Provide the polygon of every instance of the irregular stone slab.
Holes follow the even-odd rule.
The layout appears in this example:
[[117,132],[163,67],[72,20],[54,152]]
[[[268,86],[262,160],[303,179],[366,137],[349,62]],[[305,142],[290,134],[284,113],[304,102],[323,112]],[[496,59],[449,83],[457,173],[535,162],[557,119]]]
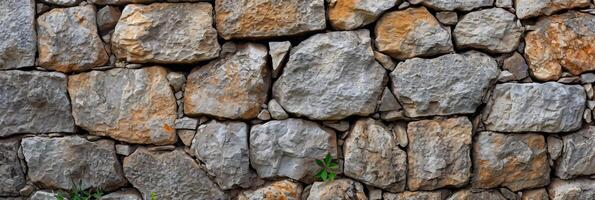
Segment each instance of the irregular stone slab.
[[524,19],[537,16],[544,15],[550,15],[556,13],[557,11],[581,7],[589,7],[589,0],[557,0],[553,1],[533,0],[515,0],[516,14],[519,18]]
[[434,15],[436,15],[436,19],[443,24],[448,25],[456,25],[459,20],[458,16],[456,12],[449,11],[446,11],[442,12],[438,12]]
[[400,110],[402,109],[401,105],[400,105],[392,92],[387,86],[384,90],[382,95],[379,101],[378,110],[379,112],[392,111]]
[[500,186],[506,187],[513,191],[531,188],[546,186],[550,180],[550,169],[548,161],[545,140],[542,135],[528,133],[524,134],[503,134],[491,132],[482,132],[477,135],[476,141],[473,145],[473,157],[474,175],[473,186],[479,188],[494,188]]
[[268,108],[271,116],[273,119],[282,120],[286,119],[289,117],[288,115],[278,102],[274,99],[271,99],[268,104]]
[[95,135],[106,136],[129,143],[152,144],[171,144],[175,142],[176,138],[174,121],[176,117],[176,102],[171,88],[166,78],[167,70],[161,67],[150,67],[139,69],[114,69],[107,71],[93,71],[70,76],[69,80],[68,89],[73,106],[73,115],[77,125]]
[[67,79],[64,74],[52,72],[25,71],[9,70],[0,73],[0,109],[0,137],[8,136],[21,133],[49,133],[62,132],[70,133],[75,131],[74,121],[71,114],[71,107],[66,88],[67,86]]
[[35,0],[4,0],[0,6],[0,13],[4,13],[0,17],[0,40],[0,69],[12,69],[31,66],[34,66],[37,46],[37,40],[35,26]]
[[582,114],[585,107],[586,95],[584,89],[580,86],[548,82],[543,84],[535,83],[520,84],[514,83],[498,84],[493,91],[490,99],[484,111],[484,123],[487,129],[492,131],[509,132],[545,132],[549,133],[566,132],[578,130],[581,126]]
[[108,62],[109,56],[104,45],[98,33],[96,18],[96,11],[93,5],[64,8],[55,8],[43,14],[37,18],[37,30],[39,61],[39,65],[46,69],[59,71],[65,73],[86,71],[95,67],[102,66]]
[[326,29],[326,20],[324,4],[324,0],[286,0],[282,1],[270,0],[215,0],[215,9],[217,30],[222,38],[228,40],[242,38],[268,38],[280,36],[290,36],[315,31]]
[[280,78],[274,83],[273,96],[287,112],[317,120],[340,120],[352,115],[367,116],[375,111],[377,101],[381,95],[386,78],[386,72],[374,59],[368,30],[355,31],[332,32],[314,35],[302,42],[296,47],[292,48],[289,60]]
[[330,23],[335,30],[353,30],[369,24],[375,21],[382,13],[400,3],[400,0],[337,0],[331,3],[327,6],[327,10]]
[[465,117],[429,120],[423,120],[409,123],[407,129],[407,137],[409,141],[409,146],[407,150],[408,168],[408,188],[411,190],[432,190],[444,187],[460,187],[467,184],[471,173],[471,161],[470,154],[472,139],[472,123]]
[[503,62],[502,68],[505,70],[510,71],[513,75],[515,80],[521,80],[527,77],[528,77],[528,66],[523,56],[517,52],[514,52],[513,55],[505,59]]
[[119,191],[113,192],[101,197],[99,200],[142,200],[141,194],[136,190],[134,189],[124,189]]
[[472,189],[465,189],[454,193],[454,194],[447,198],[446,200],[499,200],[507,200],[499,191],[495,190],[475,191],[470,190]]
[[397,139],[389,128],[380,122],[370,118],[362,119],[357,121],[345,140],[344,147],[344,172],[346,176],[362,181],[365,184],[370,185],[393,192],[399,192],[405,190],[407,169],[407,163],[406,153],[398,147]]
[[525,191],[522,192],[521,200],[549,200],[548,194],[546,190],[547,189],[542,188],[541,189],[537,189]]
[[82,0],[40,0],[41,2],[55,5],[62,6],[75,6],[79,4]]
[[595,175],[595,126],[589,126],[579,131],[562,137],[563,145],[562,153],[556,164],[556,175],[563,179],[569,179],[578,176],[582,176]]
[[496,81],[499,74],[498,66],[495,60],[487,55],[476,52],[469,52],[464,54],[450,54],[431,59],[414,58],[401,63],[397,67],[390,75],[392,80],[392,90],[404,109],[407,116],[412,117],[474,113],[477,107],[482,103],[482,99],[491,85]]
[[19,196],[19,191],[25,186],[26,182],[26,175],[23,170],[25,166],[21,162],[18,156],[18,152],[20,147],[20,140],[13,138],[11,139],[4,139],[0,140],[0,163],[2,167],[0,167],[0,196]]
[[34,137],[24,138],[21,143],[25,159],[27,163],[29,179],[34,183],[45,188],[71,190],[78,186],[81,190],[94,189],[101,189],[105,191],[110,191],[126,185],[127,181],[123,175],[121,165],[116,155],[114,142],[110,140],[99,140],[91,142],[85,139],[75,136],[69,136],[67,137],[48,138],[46,137]]
[[222,118],[237,119],[252,119],[256,117],[261,109],[261,105],[266,103],[269,87],[270,89],[270,74],[267,64],[267,50],[265,46],[258,44],[250,43],[242,44],[226,43],[223,48],[222,57],[204,66],[195,68],[192,71],[189,75],[184,94],[184,111],[187,115],[192,116],[209,115]]
[[548,192],[550,199],[555,200],[574,200],[576,199],[581,200],[585,200],[590,199],[595,196],[595,180],[589,179],[564,180],[559,179],[555,179],[548,187]]
[[[56,193],[44,191],[40,190],[41,191],[37,191],[32,195],[31,196],[29,200],[55,200],[58,199],[54,196],[56,196]],[[18,199],[20,200],[20,198],[16,198]]]
[[332,200],[339,199],[362,200],[367,200],[366,194],[364,192],[364,188],[362,184],[349,179],[338,179],[333,181],[327,182],[315,182],[310,189],[309,194],[307,200]]
[[407,191],[400,193],[386,193],[386,191],[383,195],[383,200],[444,200],[451,193],[447,190],[440,190],[436,191],[417,191],[415,192]]
[[212,121],[199,127],[192,143],[192,148],[197,158],[205,164],[208,171],[215,176],[215,181],[223,190],[231,189],[237,186],[244,187],[249,187],[254,175],[250,169],[250,165],[248,143],[248,133],[249,129],[248,125],[242,122],[219,122],[213,119]]
[[121,15],[121,12],[119,8],[114,6],[106,6],[97,11],[97,20],[98,30],[102,33],[107,32],[111,30],[116,26],[119,19]]
[[448,53],[453,51],[453,46],[451,40],[450,30],[441,26],[434,16],[423,6],[418,8],[411,8],[404,10],[391,12],[384,15],[378,21],[375,28],[376,40],[375,38],[376,46],[379,51],[398,59],[403,60],[410,58],[431,56]]
[[288,200],[300,200],[303,188],[302,188],[301,184],[295,182],[290,180],[280,180],[282,181],[277,181],[266,185],[254,190],[249,190],[241,192],[238,196],[238,200],[275,200],[279,199]]
[[158,199],[198,199],[223,200],[229,198],[219,188],[207,175],[191,157],[179,149],[167,152],[159,152],[149,151],[145,148],[139,148],[134,153],[129,156],[124,158],[123,164],[125,176],[135,188],[139,190],[144,197],[150,196],[153,191],[156,194]]
[[252,126],[250,133],[250,159],[251,165],[257,172],[261,178],[286,177],[305,182],[313,182],[314,176],[319,169],[314,160],[324,158],[328,153],[336,159],[337,151],[336,135],[333,130],[328,129],[324,129],[317,123],[300,119],[288,119],[278,121],[274,120],[263,124]]
[[269,49],[269,55],[271,56],[272,64],[272,76],[273,78],[277,78],[281,73],[284,66],[284,62],[286,61],[291,47],[291,43],[289,41],[285,41],[283,42],[270,42],[268,43]]
[[212,22],[213,9],[210,3],[156,3],[148,5],[134,4],[127,5],[124,9],[113,34],[112,39],[112,50],[118,59],[133,63],[189,64],[218,57],[220,48],[217,38],[216,30],[212,27]]
[[453,32],[456,46],[460,48],[473,48],[487,51],[493,53],[508,53],[516,50],[519,44],[522,35],[524,31],[522,24],[518,23],[515,15],[501,8],[493,8],[473,12],[466,14],[457,24]]
[[149,3],[156,2],[156,0],[88,0],[89,2],[100,5],[116,5],[133,4],[145,4]]
[[462,11],[468,11],[483,7],[492,7],[494,0],[408,0],[413,4],[421,4],[428,7],[439,10],[444,10],[451,11],[455,10]]
[[564,14],[553,16],[539,20],[536,25],[537,29],[526,34],[525,39],[525,58],[526,58],[534,78],[542,81],[557,80],[564,69],[573,74],[578,75],[584,72],[595,70],[595,55],[592,50],[595,48],[595,43],[591,42],[595,39],[595,16],[589,14],[577,12],[569,12]]

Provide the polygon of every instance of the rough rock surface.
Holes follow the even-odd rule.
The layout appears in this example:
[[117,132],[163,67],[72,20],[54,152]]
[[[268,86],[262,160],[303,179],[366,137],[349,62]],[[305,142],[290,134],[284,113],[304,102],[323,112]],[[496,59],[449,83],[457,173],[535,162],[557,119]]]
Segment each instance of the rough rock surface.
[[139,4],[156,2],[158,0],[88,0],[89,2],[100,5],[116,5],[133,4]]
[[177,150],[166,152],[153,152],[149,151],[145,148],[139,148],[132,154],[124,159],[123,163],[125,176],[135,188],[139,190],[144,197],[148,196],[153,192],[157,195],[157,199],[198,199],[223,200],[229,198],[219,188],[207,175],[192,158],[181,150]]
[[223,190],[230,189],[236,186],[249,187],[254,174],[250,169],[248,142],[248,133],[249,129],[248,125],[242,122],[220,122],[212,119],[212,121],[199,127],[192,143],[192,148],[197,158],[205,164],[207,171],[215,176],[215,181]]
[[268,53],[265,46],[258,44],[251,43],[241,44],[227,43],[223,46],[222,57],[204,66],[200,67],[194,68],[188,77],[184,95],[184,112],[189,116],[209,115],[221,118],[238,119],[253,119],[258,115],[261,109],[260,105],[266,103],[268,92],[270,85],[270,74],[267,64],[267,57]]
[[407,151],[408,167],[408,188],[411,190],[432,190],[444,187],[460,187],[468,183],[469,178],[471,174],[471,160],[470,155],[472,139],[472,124],[465,116],[456,118],[429,120],[423,120],[409,123],[407,130],[409,143]]
[[473,157],[474,175],[473,186],[479,188],[494,188],[500,186],[506,187],[513,191],[544,186],[548,184],[550,180],[550,168],[548,162],[545,140],[542,135],[528,133],[524,134],[503,134],[491,132],[482,132],[477,135],[476,141],[473,145]]
[[370,118],[362,119],[357,121],[347,137],[343,146],[344,158],[344,175],[362,181],[362,183],[384,189],[393,192],[399,192],[404,190],[406,184],[407,160],[406,153],[398,147],[398,143],[397,139],[390,129],[381,122]]
[[50,138],[44,137],[33,137],[25,138],[21,141],[24,156],[27,163],[29,179],[34,183],[47,188],[70,190],[78,187],[83,190],[90,188],[111,191],[127,184],[127,182],[123,175],[121,165],[116,155],[114,142],[110,140],[100,140],[92,142],[76,136],[71,136],[67,137]]
[[515,15],[501,8],[493,8],[472,12],[465,15],[457,24],[453,32],[455,43],[458,48],[472,48],[484,50],[494,53],[507,53],[516,50],[518,46],[524,30],[520,23],[518,23]]
[[414,191],[416,192],[407,191],[400,193],[384,193],[383,196],[383,200],[443,200],[451,193],[447,190],[439,190],[437,191]]
[[271,56],[272,66],[272,77],[274,78],[278,78],[278,77],[281,73],[284,66],[284,62],[286,62],[291,47],[291,43],[289,41],[286,41],[282,42],[270,42],[268,43],[269,49],[269,55]]
[[502,68],[505,70],[509,71],[512,73],[515,80],[521,80],[529,76],[528,71],[528,66],[524,58],[520,53],[514,52],[513,55],[505,59],[503,62]]
[[329,129],[324,129],[317,123],[300,119],[288,119],[279,121],[270,121],[266,123],[252,126],[250,133],[250,159],[251,165],[257,172],[260,177],[265,178],[269,178],[283,176],[306,182],[311,182],[319,167],[315,164],[315,160],[323,158],[328,154],[336,158],[337,152],[337,146],[335,133]]
[[[56,199],[55,195],[57,194],[51,192],[43,191],[39,190],[41,191],[37,191],[32,195],[31,196],[29,200],[54,200]],[[7,200],[12,200],[10,199],[9,199]]]
[[101,197],[99,200],[142,200],[141,194],[136,190],[134,189],[124,189],[119,191],[113,192]]
[[302,195],[303,188],[300,184],[290,180],[280,180],[282,181],[277,181],[253,190],[244,191],[238,195],[238,200],[276,200],[280,199],[285,200],[300,200]]
[[318,120],[339,120],[352,115],[369,115],[375,111],[376,103],[382,92],[386,77],[386,71],[374,59],[368,30],[355,31],[332,32],[314,35],[292,49],[288,62],[280,78],[274,83],[273,96],[283,107],[288,112],[296,115]]
[[75,6],[81,2],[83,0],[39,0],[42,2],[55,5],[62,6]]
[[593,53],[595,36],[595,16],[590,14],[575,12],[570,12],[563,14],[549,17],[539,20],[536,25],[537,29],[528,33],[525,38],[526,45],[525,50],[525,58],[526,58],[534,78],[544,81],[556,80],[561,76],[562,68],[575,75],[578,75],[584,72],[595,70],[595,53]]
[[116,26],[119,19],[122,13],[121,12],[118,7],[110,6],[106,6],[97,11],[97,23],[98,29],[100,33],[104,33],[109,31],[113,29]]
[[559,179],[555,179],[548,187],[548,192],[550,199],[555,200],[585,200],[592,199],[595,195],[595,180],[591,179],[564,180]]
[[392,80],[392,90],[404,109],[407,116],[414,117],[436,115],[448,115],[455,114],[474,113],[477,107],[482,103],[482,99],[488,89],[496,80],[499,74],[499,70],[495,60],[484,54],[476,52],[470,52],[463,54],[450,54],[431,59],[414,58],[401,63],[396,68],[390,75]]
[[18,156],[18,152],[20,147],[20,140],[14,139],[4,139],[0,140],[0,165],[1,163],[0,172],[0,196],[19,196],[19,190],[25,186],[26,180],[26,176],[23,166]]
[[39,65],[47,69],[63,72],[77,72],[90,70],[91,68],[101,66],[107,63],[109,58],[104,44],[98,34],[96,19],[96,11],[94,6],[90,5],[66,8],[58,8],[50,10],[37,18],[37,25],[39,60]]
[[531,131],[552,133],[573,131],[581,128],[582,114],[585,107],[586,95],[584,89],[580,86],[549,82],[544,84],[535,83],[521,84],[513,83],[497,84],[484,111],[484,124],[488,130],[504,132],[522,132]]
[[122,12],[122,15],[116,26],[112,39],[112,49],[118,59],[134,63],[169,63],[188,64],[215,58],[219,55],[220,46],[217,40],[217,35],[216,31],[212,26],[213,7],[207,3],[155,3],[149,5],[133,4],[127,5]]
[[516,14],[519,18],[524,19],[537,16],[544,15],[550,15],[556,13],[557,11],[574,8],[581,7],[589,7],[589,0],[553,0],[555,1],[549,0],[515,0]]
[[174,121],[176,117],[176,104],[173,92],[166,78],[167,70],[161,67],[150,67],[139,69],[114,69],[107,71],[95,71],[69,76],[68,90],[72,101],[74,118],[77,125],[95,135],[108,136],[118,140],[131,143],[152,144],[170,144],[176,142],[176,136],[174,126]]
[[582,176],[595,175],[595,126],[589,126],[579,131],[562,137],[563,143],[563,148],[562,153],[556,164],[556,175],[563,179],[569,179],[578,176]]
[[219,32],[220,36],[227,40],[234,38],[267,38],[281,36],[291,36],[324,29],[326,28],[326,20],[324,4],[324,0],[285,0],[281,1],[275,0],[215,0],[215,7],[217,31]]
[[547,189],[541,188],[539,189],[530,190],[526,191],[523,191],[521,196],[521,200],[549,200],[548,194],[546,190]]
[[456,192],[446,199],[447,200],[499,200],[507,200],[501,193],[496,190],[474,191],[470,189],[466,189]]
[[309,194],[307,200],[334,200],[339,199],[362,200],[367,200],[366,194],[364,192],[364,188],[362,184],[349,179],[338,179],[331,182],[315,182],[310,189]]
[[65,132],[69,133],[75,131],[74,121],[71,114],[71,107],[66,89],[67,85],[67,78],[64,74],[53,72],[31,72],[12,70],[10,71],[0,71],[0,137],[8,136],[21,133],[42,133]]
[[421,4],[439,10],[446,10],[451,11],[455,10],[464,11],[469,11],[477,8],[484,7],[492,6],[494,1],[495,0],[408,0],[413,4]]
[[450,30],[441,26],[434,16],[423,6],[418,8],[411,8],[404,10],[391,12],[384,15],[378,20],[375,29],[376,39],[375,37],[376,46],[380,52],[384,53],[400,60],[421,56],[431,56],[448,53],[453,51],[453,46],[451,40]]
[[11,69],[32,66],[34,65],[35,61],[37,42],[35,26],[35,0],[4,0],[0,5],[0,13],[4,13],[0,17],[0,40],[0,69]]
[[382,13],[398,4],[402,0],[333,0],[335,1],[328,4],[328,17],[331,25],[334,29],[341,30],[353,30],[369,24],[375,21]]

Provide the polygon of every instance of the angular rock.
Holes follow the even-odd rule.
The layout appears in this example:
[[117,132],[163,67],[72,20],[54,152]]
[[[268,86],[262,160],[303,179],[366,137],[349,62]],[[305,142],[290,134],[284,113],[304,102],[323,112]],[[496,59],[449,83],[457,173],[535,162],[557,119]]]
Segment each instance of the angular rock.
[[122,13],[121,12],[118,7],[110,6],[105,6],[97,12],[97,20],[98,30],[101,32],[106,32],[112,30],[116,25]]
[[326,121],[322,122],[324,126],[330,127],[331,128],[335,130],[340,132],[344,132],[348,130],[350,128],[350,124],[349,121],[345,120],[341,120],[343,121]]
[[520,19],[524,19],[537,16],[544,15],[550,15],[555,13],[558,11],[568,9],[583,7],[589,7],[589,0],[557,0],[553,1],[533,0],[515,0],[516,14]]
[[547,142],[548,148],[549,158],[553,160],[557,160],[561,154],[563,149],[563,141],[557,137],[553,136],[547,136]]
[[167,74],[167,78],[170,84],[174,89],[174,91],[181,91],[185,85],[186,79],[185,75],[179,72],[170,72]]
[[541,84],[537,83],[518,84],[516,83],[508,83],[496,85],[488,102],[484,111],[483,120],[487,130],[503,132],[542,132],[551,133],[575,131],[581,127],[582,117],[583,111],[586,105],[586,95],[584,90],[581,86],[573,85],[567,85],[551,82]]
[[547,188],[550,200],[585,200],[592,199],[595,195],[595,180],[591,179],[585,179],[567,180],[555,179]]
[[472,123],[465,117],[430,120],[423,120],[409,123],[407,129],[407,137],[409,141],[407,152],[408,165],[407,174],[408,188],[413,191],[418,190],[432,190],[445,187],[460,187],[467,184],[471,173],[471,160],[470,156],[472,139]]
[[494,188],[499,186],[506,187],[513,191],[518,191],[524,189],[540,187],[548,185],[550,178],[550,168],[548,162],[546,146],[544,137],[540,135],[531,133],[521,134],[503,134],[491,132],[482,132],[477,135],[476,141],[473,146],[473,157],[474,175],[473,186],[479,188]]
[[41,2],[55,5],[62,6],[75,6],[79,4],[79,3],[84,0],[40,0]]
[[495,190],[475,191],[470,190],[472,189],[466,189],[456,192],[446,199],[447,200],[507,200],[499,191]]
[[495,3],[496,6],[502,8],[510,9],[514,9],[514,7],[513,0],[496,0]]
[[251,43],[241,44],[227,43],[223,46],[222,57],[204,66],[195,68],[189,74],[185,89],[184,98],[184,111],[187,115],[192,116],[208,115],[221,118],[236,119],[242,119],[246,120],[255,118],[259,113],[261,109],[260,105],[266,103],[268,92],[270,85],[270,74],[267,64],[267,50],[265,46],[258,44]]
[[26,182],[26,175],[23,170],[25,166],[23,164],[19,158],[18,153],[20,146],[20,141],[17,139],[11,138],[13,139],[4,139],[0,140],[0,165],[1,163],[0,172],[0,196],[19,196],[19,191],[25,186]]
[[192,144],[192,140],[194,139],[196,131],[194,130],[178,130],[176,131],[178,135],[178,136],[184,145],[189,146],[193,145]]
[[268,0],[215,0],[215,7],[217,31],[219,32],[220,36],[227,40],[242,38],[268,38],[282,36],[290,36],[315,31],[326,29],[326,20],[324,4],[324,0],[286,0],[282,1]]
[[392,71],[396,66],[398,64],[394,61],[393,61],[391,57],[376,51],[374,51],[374,56],[377,61],[387,70]]
[[299,183],[289,180],[280,180],[282,181],[277,181],[261,187],[257,189],[245,191],[241,192],[238,196],[238,200],[275,200],[279,199],[286,200],[300,200],[303,188]]
[[116,149],[116,153],[119,155],[127,156],[133,153],[136,148],[136,147],[130,145],[122,144],[116,144],[115,149]]
[[516,52],[514,52],[512,56],[509,57],[504,60],[502,68],[509,71],[514,75],[514,79],[517,80],[521,80],[527,77],[528,77],[528,66],[525,60],[522,55]]
[[107,50],[98,33],[96,18],[96,11],[94,5],[87,5],[78,7],[62,8],[55,8],[43,14],[37,18],[37,28],[39,61],[39,65],[47,69],[68,73],[86,71],[98,66],[102,66],[108,62],[109,58]]
[[289,117],[288,115],[278,102],[274,99],[271,99],[268,104],[269,111],[273,119],[282,120],[286,119]]
[[455,44],[459,48],[471,48],[483,50],[493,53],[508,53],[516,50],[519,44],[522,35],[524,31],[522,24],[518,23],[515,15],[501,8],[493,8],[473,12],[466,14],[457,24],[453,32]]
[[273,78],[277,78],[281,73],[284,66],[284,62],[286,62],[291,46],[291,44],[288,40],[283,42],[270,42],[268,43],[269,49],[269,55],[271,56],[272,62],[272,76]]
[[393,192],[399,192],[405,190],[407,169],[407,160],[406,153],[398,147],[398,143],[397,139],[390,129],[380,122],[370,118],[362,119],[357,121],[347,137],[343,146],[344,158],[344,175],[362,181],[362,183],[387,190]]
[[271,115],[269,111],[267,109],[264,109],[258,114],[257,118],[260,120],[267,121],[271,119]]
[[187,117],[183,117],[183,118],[176,119],[175,123],[175,127],[176,129],[187,130],[194,130],[197,128],[198,124],[198,119],[191,118]]
[[274,83],[273,96],[287,112],[312,119],[319,120],[340,120],[353,115],[365,116],[375,112],[376,103],[382,92],[386,77],[386,72],[374,59],[368,30],[359,31],[348,31],[317,34],[307,39],[292,49],[288,62],[280,78]]
[[207,175],[191,157],[179,149],[167,152],[155,152],[149,151],[145,148],[139,148],[134,153],[129,156],[124,158],[123,164],[125,176],[135,188],[139,190],[144,197],[150,196],[152,192],[156,194],[157,199],[197,199],[224,200],[229,198],[224,193]]
[[90,188],[111,191],[127,184],[127,180],[123,176],[121,165],[117,157],[115,150],[114,142],[110,140],[100,140],[91,142],[76,136],[69,136],[67,137],[48,138],[46,137],[34,137],[24,138],[21,143],[25,159],[27,163],[29,179],[34,183],[42,187],[46,188],[70,190],[76,187],[82,190],[86,190]]
[[525,191],[522,192],[521,200],[549,200],[548,194],[546,190],[547,189],[542,188],[541,189],[537,189]]
[[312,182],[315,174],[319,168],[315,163],[315,159],[323,159],[328,153],[336,159],[337,153],[336,133],[329,129],[324,129],[317,123],[300,119],[288,119],[279,121],[270,121],[266,123],[252,126],[250,133],[250,159],[251,165],[257,172],[259,176],[263,178],[282,177],[287,177],[305,182]]
[[0,17],[0,40],[0,70],[11,69],[34,66],[35,62],[37,43],[35,24],[35,0],[4,0],[0,5],[0,13],[4,13]]
[[563,148],[562,153],[556,164],[556,175],[563,179],[568,179],[580,176],[584,176],[595,175],[595,126],[589,126],[579,131],[562,137],[563,143]]
[[405,148],[408,146],[407,127],[407,123],[405,122],[398,122],[400,123],[396,123],[393,127],[393,133],[394,133],[400,146],[404,148]]
[[417,191],[415,192],[407,191],[400,193],[384,193],[383,196],[383,200],[444,200],[451,193],[447,190],[438,190],[436,191]]
[[392,90],[404,109],[407,116],[412,117],[474,113],[477,107],[482,103],[482,99],[490,87],[496,80],[499,74],[498,65],[494,59],[484,54],[476,52],[469,52],[464,54],[450,54],[431,59],[414,58],[401,63],[397,67],[390,75],[392,80]]
[[456,12],[437,12],[436,15],[437,20],[446,25],[456,25],[458,21],[458,16]]
[[64,74],[53,72],[23,71],[12,70],[0,72],[0,114],[0,137],[23,133],[53,133],[57,132],[70,133],[75,131],[74,121],[71,114],[71,107],[66,88],[67,86],[67,78]]
[[415,57],[424,57],[438,55],[448,53],[453,51],[453,46],[451,40],[450,30],[441,26],[432,14],[423,6],[418,8],[410,8],[405,10],[390,12],[382,16],[377,22],[375,29],[376,39],[375,37],[376,46],[380,52],[384,53],[398,59],[403,60]]
[[538,21],[536,25],[536,30],[527,33],[525,37],[525,56],[531,70],[533,77],[541,81],[556,80],[560,77],[563,68],[574,75],[578,75],[584,72],[595,70],[595,52],[594,54],[595,44],[591,41],[595,40],[595,16],[590,14],[575,12],[570,12],[563,14],[544,18]]
[[155,2],[158,0],[88,0],[89,2],[100,5],[116,5],[133,4],[145,4]]
[[439,10],[446,10],[451,11],[455,10],[460,11],[468,11],[483,7],[492,7],[494,0],[408,0],[413,4],[421,4],[428,7]]
[[379,104],[378,111],[382,112],[386,111],[390,111],[399,110],[402,108],[401,106],[396,99],[393,94],[388,87],[384,89],[382,96],[380,99]]
[[141,194],[136,190],[134,189],[124,189],[119,191],[113,192],[101,197],[99,200],[142,200]]
[[515,80],[514,76],[515,75],[510,72],[505,70],[503,72],[502,70],[498,78],[498,82],[509,82]]
[[44,191],[40,190],[41,191],[37,191],[28,199],[31,200],[55,200],[58,199],[54,196],[56,196],[56,193]]
[[73,106],[73,114],[76,124],[93,135],[106,136],[129,143],[150,144],[173,144],[176,140],[174,121],[176,117],[176,104],[173,92],[166,78],[167,70],[161,67],[150,67],[139,69],[123,69],[119,68],[106,71],[93,71],[70,76],[69,80],[68,89]]
[[134,4],[130,4],[125,7],[119,20],[112,37],[112,50],[118,59],[133,63],[191,64],[200,61],[209,60],[218,57],[220,48],[217,38],[216,30],[212,27],[213,19],[212,20],[213,10],[211,4],[207,3],[155,3],[150,5]]
[[334,29],[339,30],[353,30],[369,24],[375,21],[382,13],[400,3],[400,0],[336,0],[327,6],[329,20]]
[[366,194],[364,192],[364,188],[362,184],[349,179],[338,179],[333,181],[327,182],[315,182],[310,189],[309,194],[307,200],[334,200],[339,199],[362,200],[367,200]]

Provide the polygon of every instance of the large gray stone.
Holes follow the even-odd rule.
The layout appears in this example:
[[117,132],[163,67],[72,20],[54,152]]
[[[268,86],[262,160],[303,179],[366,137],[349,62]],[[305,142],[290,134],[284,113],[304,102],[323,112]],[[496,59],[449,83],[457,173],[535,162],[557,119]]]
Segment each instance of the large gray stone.
[[66,137],[51,138],[43,137],[34,137],[24,138],[21,143],[25,159],[27,163],[29,179],[34,183],[45,188],[70,190],[75,188],[79,188],[85,190],[90,188],[95,189],[101,189],[105,191],[111,191],[127,184],[127,180],[123,176],[121,165],[116,155],[114,142],[110,140],[100,140],[92,142],[77,136],[70,136]]
[[18,152],[20,145],[20,140],[13,138],[9,139],[4,139],[0,140],[0,196],[19,196],[20,189],[24,187],[26,182],[26,176],[24,170],[24,166],[18,156]]
[[11,69],[32,66],[35,64],[35,60],[37,44],[35,25],[35,0],[4,0],[0,5],[0,25],[0,69]]
[[586,95],[584,90],[581,86],[575,85],[567,85],[551,82],[541,84],[537,83],[520,84],[514,83],[510,83],[500,84],[496,86],[488,103],[484,112],[484,124],[488,130],[504,132],[526,132],[530,131],[551,133],[575,131],[581,127],[582,116],[586,101]]
[[516,50],[518,46],[524,30],[520,23],[518,23],[515,15],[501,8],[493,8],[473,12],[466,14],[457,24],[453,32],[456,46],[460,48],[473,48],[487,51],[493,53],[508,53]]
[[464,54],[450,54],[431,59],[414,58],[401,63],[396,68],[390,75],[392,79],[392,90],[404,109],[407,116],[412,117],[474,113],[477,107],[482,103],[482,99],[490,87],[496,80],[499,74],[499,70],[496,61],[487,55],[476,52],[469,52]]
[[351,0],[332,0],[327,7],[328,17],[331,25],[338,30],[353,30],[369,24],[373,22],[383,13],[387,10],[401,3],[401,0],[359,0],[355,1]]
[[336,200],[340,199],[359,200],[367,200],[363,185],[361,183],[354,181],[350,179],[337,179],[337,180],[326,182],[315,182],[312,186],[310,190],[308,195],[307,200]]
[[276,181],[261,187],[251,190],[242,191],[238,196],[238,200],[299,200],[301,199],[303,187],[302,188],[301,184],[294,181],[288,180],[279,180],[281,181]]
[[556,163],[556,175],[563,179],[568,179],[580,176],[584,176],[595,175],[595,126],[588,126],[577,132],[562,137],[563,144],[563,148],[560,156]]
[[595,180],[591,179],[585,179],[567,180],[555,179],[547,188],[550,200],[589,200],[595,198]]
[[549,0],[515,0],[515,4],[516,14],[519,18],[524,19],[537,16],[544,15],[550,15],[555,13],[560,10],[569,9],[580,7],[589,7],[589,0],[553,0],[555,1]]
[[23,71],[12,70],[0,72],[0,137],[23,133],[42,133],[65,132],[69,133],[75,131],[74,121],[71,114],[71,107],[66,88],[67,86],[67,78],[64,74],[53,72],[39,72],[33,71],[29,72]]
[[382,93],[386,75],[384,68],[374,60],[369,31],[365,30],[350,31],[323,33],[315,35],[307,39],[292,49],[288,62],[280,78],[274,83],[273,96],[287,112],[317,120],[339,120],[352,115],[360,115],[365,116],[375,112],[376,103]]
[[444,10],[453,11],[451,10],[468,11],[482,7],[489,7],[493,6],[494,0],[408,0],[413,4],[419,4],[439,10]]

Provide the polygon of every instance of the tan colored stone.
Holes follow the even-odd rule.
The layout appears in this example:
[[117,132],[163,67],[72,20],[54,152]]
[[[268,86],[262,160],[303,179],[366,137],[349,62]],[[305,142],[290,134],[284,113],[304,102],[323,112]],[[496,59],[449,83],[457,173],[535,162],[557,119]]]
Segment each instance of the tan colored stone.
[[352,30],[364,26],[373,22],[385,11],[393,7],[401,1],[399,0],[333,0],[328,6],[328,17],[331,25],[338,30]]
[[456,192],[446,199],[447,200],[508,200],[497,190],[474,191],[470,189],[469,189],[465,189]]
[[280,181],[276,181],[264,186],[254,190],[249,190],[241,192],[238,196],[238,200],[300,200],[301,194],[303,189],[300,184],[290,180],[282,180]]
[[529,191],[523,191],[521,196],[521,200],[549,200],[547,191],[543,188],[539,188],[541,189],[527,190]]
[[361,183],[354,181],[350,179],[339,179],[334,181],[324,182],[315,182],[312,186],[310,190],[308,195],[307,200],[335,200],[339,199],[360,200],[367,200],[364,188]]
[[384,193],[383,196],[383,200],[443,200],[451,193],[447,190],[438,190],[436,191],[417,191],[415,192],[407,191],[400,193]]

